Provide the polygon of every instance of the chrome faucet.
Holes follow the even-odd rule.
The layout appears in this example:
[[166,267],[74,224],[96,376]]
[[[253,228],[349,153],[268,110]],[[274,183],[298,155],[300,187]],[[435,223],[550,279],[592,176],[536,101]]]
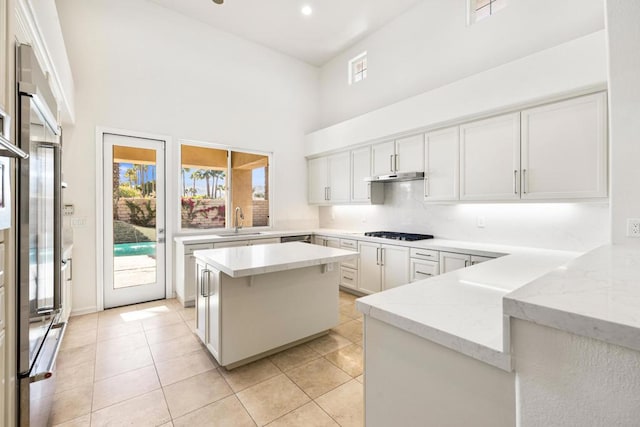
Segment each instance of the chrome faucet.
[[243,224],[243,223],[240,223],[239,224],[238,215],[242,221],[243,222],[244,218],[244,215],[241,208],[239,206],[235,208],[235,214],[234,212],[235,220],[235,233],[238,233],[240,228],[242,228]]

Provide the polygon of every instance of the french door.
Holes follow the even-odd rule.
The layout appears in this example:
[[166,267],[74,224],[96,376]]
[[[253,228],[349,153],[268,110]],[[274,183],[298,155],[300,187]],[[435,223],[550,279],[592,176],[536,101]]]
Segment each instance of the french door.
[[105,133],[103,137],[104,244],[104,308],[109,308],[165,298],[165,174],[164,141],[121,135]]

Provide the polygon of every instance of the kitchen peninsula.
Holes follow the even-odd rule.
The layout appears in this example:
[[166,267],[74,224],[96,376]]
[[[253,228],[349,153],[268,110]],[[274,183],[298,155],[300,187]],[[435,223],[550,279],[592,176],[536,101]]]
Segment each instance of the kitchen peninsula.
[[196,333],[221,366],[231,369],[323,334],[338,324],[339,312],[338,305],[339,267],[336,263],[357,258],[359,253],[297,242],[236,247],[195,251],[197,288],[196,303]]

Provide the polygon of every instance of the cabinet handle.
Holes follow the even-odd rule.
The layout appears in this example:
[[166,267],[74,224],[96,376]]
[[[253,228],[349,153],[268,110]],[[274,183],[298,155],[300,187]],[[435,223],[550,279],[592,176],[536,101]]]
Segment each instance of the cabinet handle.
[[351,281],[355,280],[352,278],[354,277],[343,276],[343,279]]
[[331,187],[329,187],[327,188],[328,192],[328,199],[326,199],[330,201],[331,199]]
[[516,170],[514,170],[514,194],[518,194],[517,185],[517,175],[518,171]]
[[416,273],[419,274],[428,276],[432,276],[433,274],[420,271],[416,270]]
[[390,155],[390,171],[393,172],[394,172],[394,155],[392,155],[394,154]]
[[470,262],[468,261],[470,260],[465,260],[465,267],[468,267]]
[[376,265],[380,265],[380,260],[379,262],[380,256],[380,248],[376,248]]
[[384,263],[384,258],[385,250],[386,249],[382,248],[380,250],[381,255],[380,258],[381,262],[380,260],[380,265],[382,266],[386,265]]
[[527,182],[526,175],[527,171],[528,170],[524,169],[522,171],[522,176],[523,186],[522,184],[523,190],[523,194],[526,194],[527,192]]
[[394,171],[398,171],[398,154],[395,154],[394,157],[395,161],[394,159]]
[[211,296],[210,282],[211,278],[212,271],[210,270],[206,270],[207,274],[207,296]]
[[368,188],[367,191],[367,199],[370,200],[371,198],[371,183],[369,183],[371,182],[367,183]]
[[418,256],[433,257],[432,255],[428,254],[426,254],[417,252],[414,254]]
[[73,262],[72,258],[68,258],[69,266],[69,276],[68,281],[72,281],[73,279]]
[[471,264],[472,266],[477,264],[480,262],[476,261],[472,261]]
[[204,275],[206,270],[204,270],[201,272],[200,279],[200,295],[203,297],[205,297],[204,290]]
[[426,174],[425,173],[424,182],[424,196],[425,198],[429,197],[428,184],[428,178]]

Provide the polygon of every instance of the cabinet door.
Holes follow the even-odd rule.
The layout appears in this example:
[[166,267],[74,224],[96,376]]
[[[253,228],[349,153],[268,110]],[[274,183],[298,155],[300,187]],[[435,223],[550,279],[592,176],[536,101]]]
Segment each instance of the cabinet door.
[[390,141],[384,143],[376,144],[371,147],[372,165],[372,174],[373,176],[388,174],[395,172],[395,141]]
[[520,198],[520,113],[514,113],[466,124],[460,126],[460,200],[512,200]]
[[439,264],[440,270],[440,274],[448,273],[455,270],[464,268],[470,265],[471,259],[470,255],[464,254],[444,252],[441,251]]
[[396,140],[396,149],[395,170],[398,172],[420,172],[424,171],[424,135],[422,134],[412,136]]
[[522,199],[561,199],[607,197],[607,132],[606,93],[595,94],[522,111]]
[[381,279],[380,252],[381,246],[378,244],[366,242],[359,242],[358,246],[360,254],[358,265],[358,289],[362,292],[369,293],[373,293],[381,291]]
[[459,199],[459,127],[454,127],[443,130],[425,134],[425,177],[424,182],[425,194],[425,201],[446,201]]
[[219,272],[209,266],[208,265],[205,277],[205,293],[207,296],[207,327],[206,336],[207,340],[206,345],[209,350],[213,353],[217,360],[220,360],[219,350],[220,352],[220,281]]
[[197,285],[196,294],[196,328],[195,333],[205,345],[206,343],[206,321],[207,303],[208,303],[206,295],[204,293],[204,282],[206,274],[206,264],[197,259],[196,260],[195,264],[196,266],[196,273],[195,273],[197,280],[196,287]]
[[410,279],[409,271],[410,267],[410,249],[406,247],[387,245],[382,245],[381,261],[382,267],[383,285],[383,289],[389,289],[409,283]]
[[329,157],[328,160],[329,191],[328,198],[331,203],[345,203],[350,201],[350,152],[344,152]]
[[327,190],[328,184],[328,175],[327,158],[324,157],[308,160],[308,202],[311,204],[326,204],[328,192]]
[[198,286],[197,284],[196,267],[195,256],[191,255],[185,255],[184,258],[184,289],[182,290],[183,294],[183,304],[195,300],[196,291]]
[[364,179],[371,176],[371,147],[365,147],[351,151],[351,201],[358,202],[368,202],[370,198],[370,182],[366,182]]

